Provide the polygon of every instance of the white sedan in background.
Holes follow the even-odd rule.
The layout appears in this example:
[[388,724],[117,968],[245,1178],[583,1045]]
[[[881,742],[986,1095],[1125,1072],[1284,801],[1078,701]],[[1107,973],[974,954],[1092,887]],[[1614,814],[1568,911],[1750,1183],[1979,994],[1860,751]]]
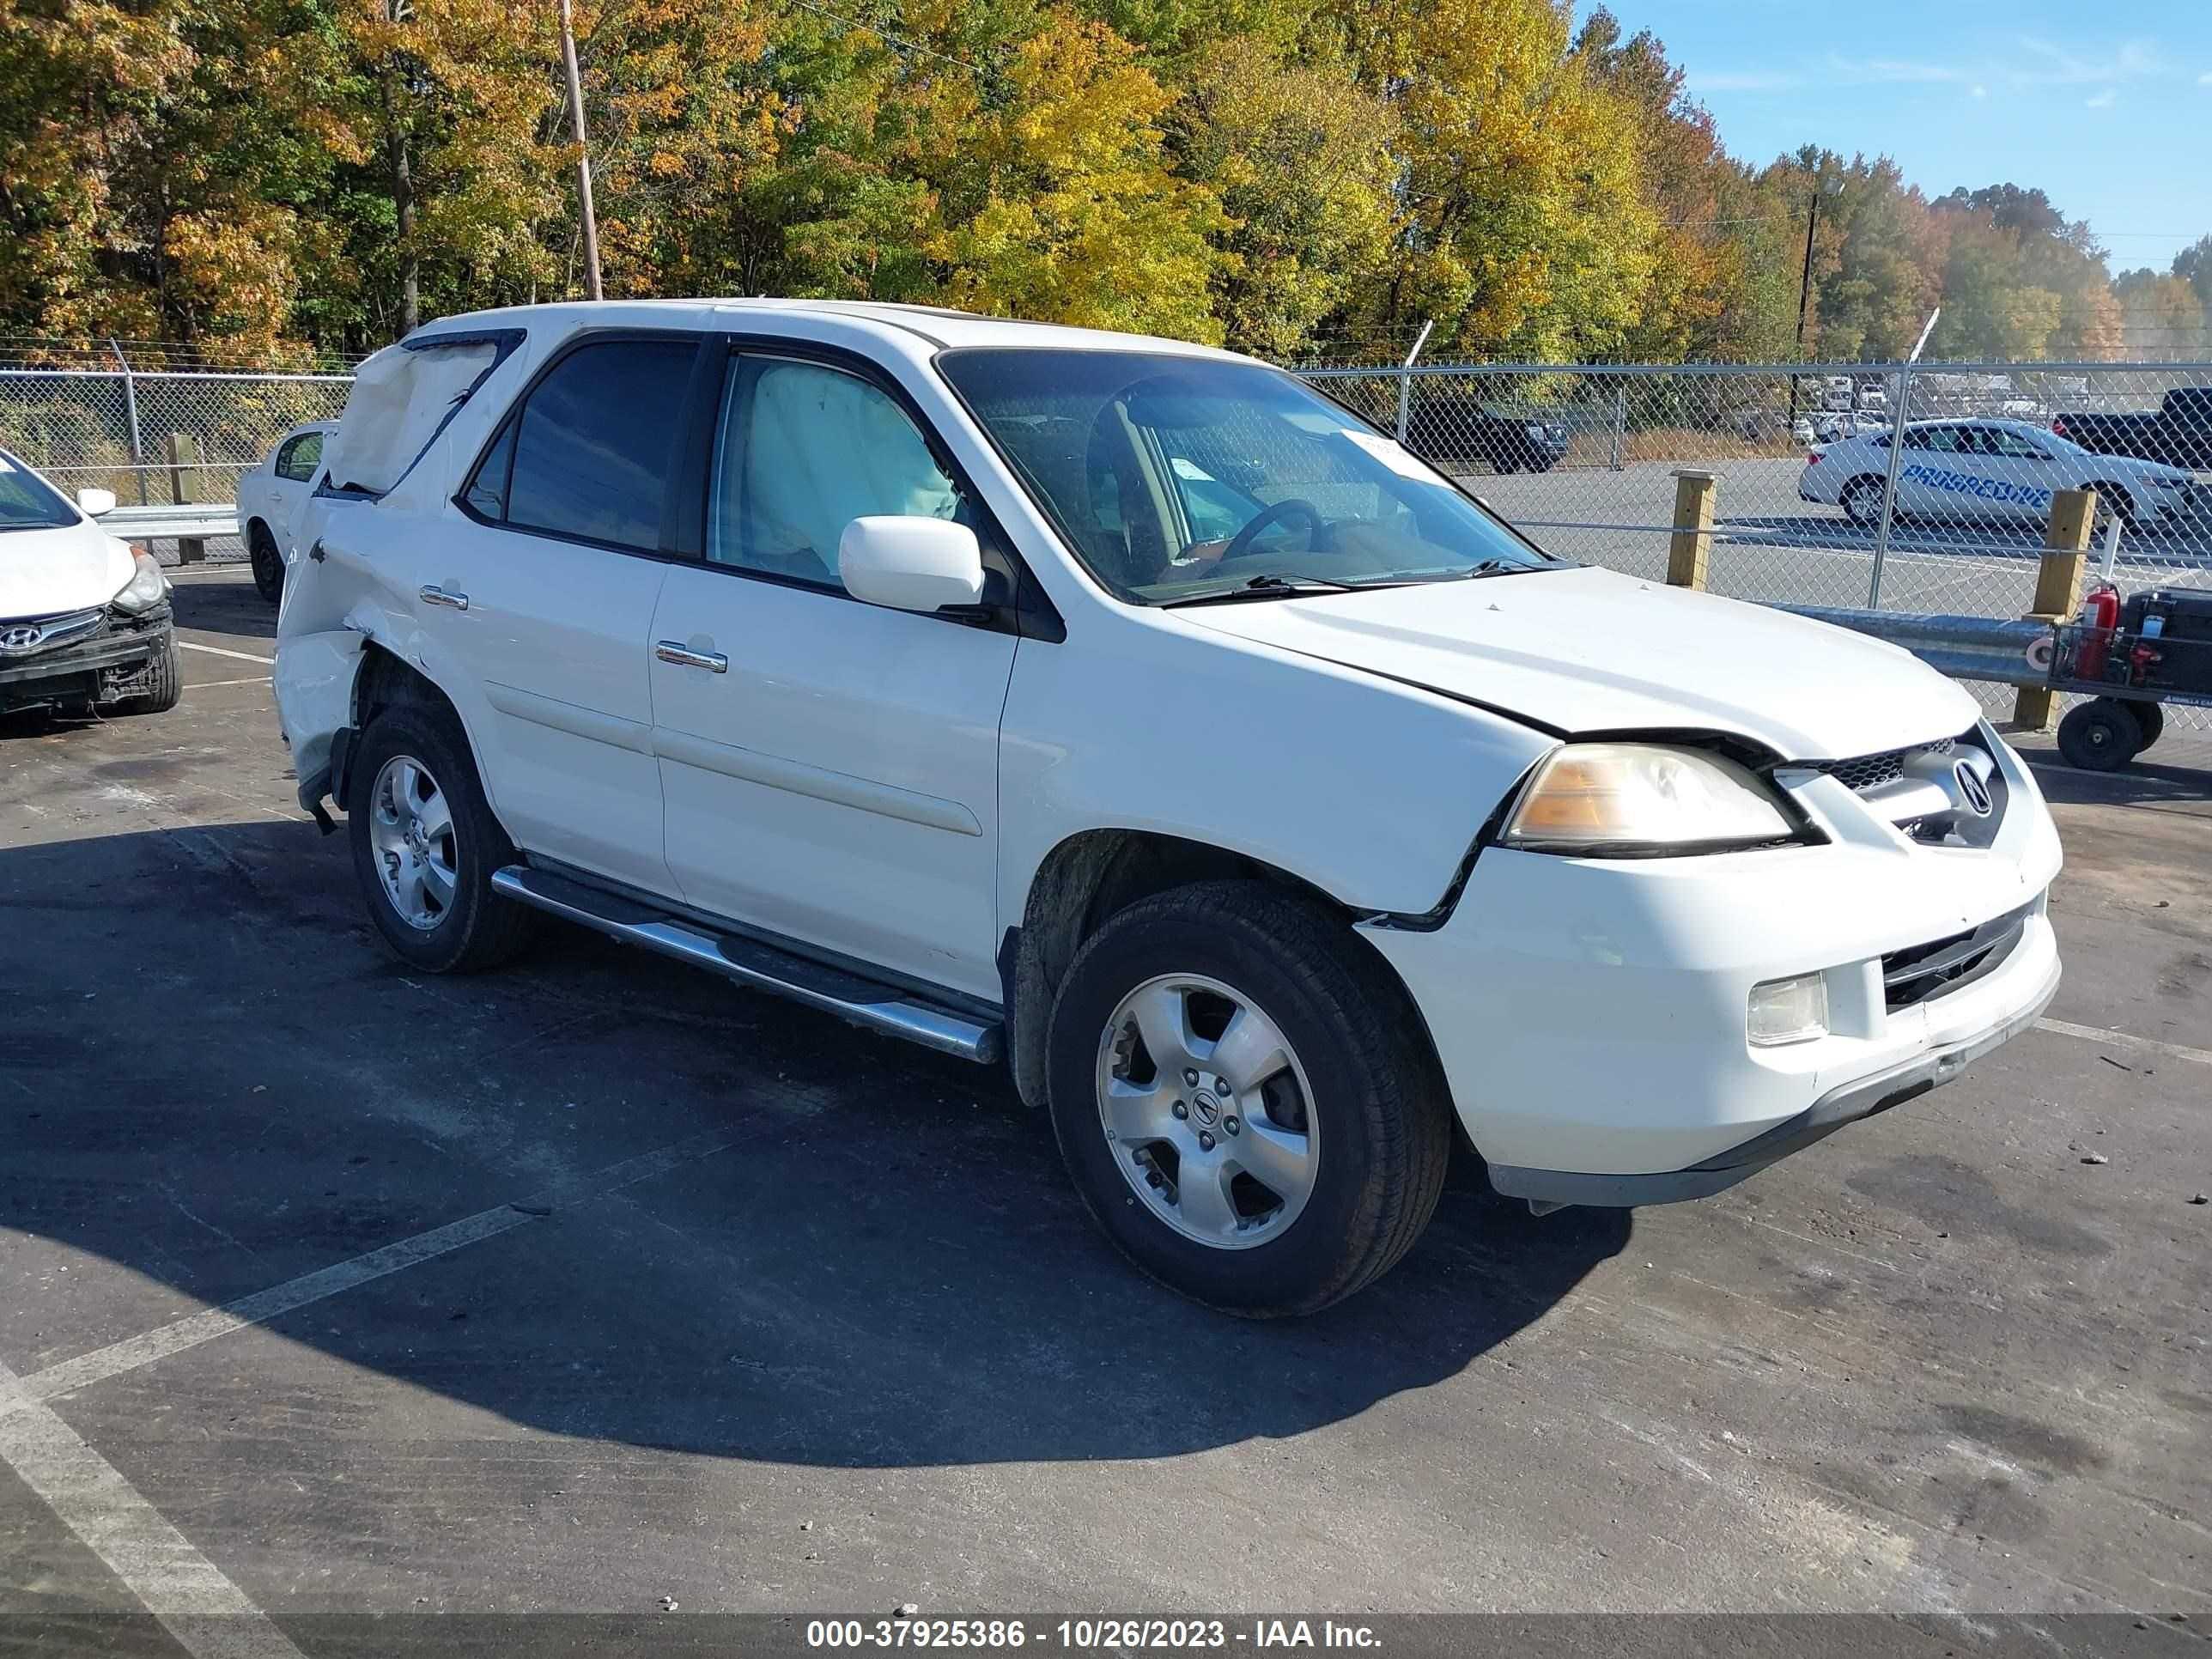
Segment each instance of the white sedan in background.
[[[1967,519],[2008,519],[2041,523],[2048,520],[2055,491],[2091,489],[2100,496],[2100,522],[2116,510],[2129,525],[2158,524],[2188,509],[2194,475],[2179,468],[2090,452],[2034,424],[2008,419],[1914,422],[1905,428],[1894,506],[1900,514]],[[1885,431],[1850,437],[1811,452],[1797,491],[1802,500],[1842,506],[1855,523],[1869,526],[1880,519],[1893,435]]]
[[286,529],[297,506],[312,490],[319,474],[325,439],[336,425],[334,422],[315,422],[294,428],[282,437],[258,466],[240,475],[237,489],[238,526],[247,544],[254,580],[262,596],[274,605],[281,598],[287,554]]

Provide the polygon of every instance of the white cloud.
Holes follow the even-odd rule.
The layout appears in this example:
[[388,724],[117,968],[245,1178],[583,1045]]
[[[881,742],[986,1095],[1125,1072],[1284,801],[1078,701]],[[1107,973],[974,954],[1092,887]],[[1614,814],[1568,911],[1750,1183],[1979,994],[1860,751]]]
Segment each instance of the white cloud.
[[2199,86],[2212,87],[2212,70],[2208,70],[2199,75],[2197,79],[2197,82]]
[[[2156,41],[2138,38],[2097,48],[2078,48],[2023,35],[1996,56],[1959,62],[1887,58],[1854,58],[1831,53],[1817,63],[1804,59],[1794,66],[1734,70],[1691,71],[1686,81],[1692,93],[1744,93],[1790,90],[1813,86],[1958,85],[1968,87],[1973,97],[1985,97],[1992,85],[2013,91],[2075,86],[2094,88],[2099,99],[2091,107],[2106,107],[2112,100],[2102,95],[2132,81],[2169,76],[2175,71],[2161,60]],[[2197,76],[2197,84],[2212,88],[2212,70]]]
[[2102,109],[2112,106],[2117,98],[2117,89],[2109,87],[2085,100],[2085,107],[2091,109]]
[[1804,76],[1777,71],[1692,71],[1686,78],[1686,86],[1692,92],[1759,92],[1793,89],[1805,85]]
[[1909,60],[1887,59],[1852,60],[1832,54],[1826,61],[1831,76],[1852,82],[1866,84],[1911,84],[1960,82],[1972,78],[1968,70],[1954,65]]

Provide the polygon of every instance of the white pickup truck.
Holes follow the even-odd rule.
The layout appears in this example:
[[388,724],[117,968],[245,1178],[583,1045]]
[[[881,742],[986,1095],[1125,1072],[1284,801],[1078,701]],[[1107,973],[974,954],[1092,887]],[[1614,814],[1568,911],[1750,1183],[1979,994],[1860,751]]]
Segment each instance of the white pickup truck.
[[1543,1208],[1697,1198],[1934,1085],[2036,1018],[2060,971],[2045,901],[2061,852],[2036,783],[1965,692],[1889,646],[1776,613],[1552,559],[1396,443],[1284,372],[1189,344],[886,305],[706,301],[531,307],[445,319],[370,360],[295,524],[275,681],[305,805],[342,805],[367,906],[394,951],[431,972],[492,965],[546,912],[935,1048],[1010,1066],[1021,1097],[1048,1109],[1070,1173],[1104,1231],[1146,1272],[1206,1304],[1255,1315],[1316,1310],[1370,1282],[1413,1245],[1436,1204],[1457,1122],[1501,1191]]

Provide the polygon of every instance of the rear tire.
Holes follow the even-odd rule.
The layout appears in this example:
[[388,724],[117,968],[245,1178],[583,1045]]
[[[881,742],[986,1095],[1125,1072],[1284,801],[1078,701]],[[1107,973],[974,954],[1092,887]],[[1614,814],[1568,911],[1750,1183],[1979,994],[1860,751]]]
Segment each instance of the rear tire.
[[272,605],[280,603],[285,578],[285,565],[267,526],[256,520],[251,526],[248,538],[249,561],[255,585],[261,597]]
[[2163,704],[2154,702],[2142,702],[2128,704],[2129,711],[2134,717],[2143,732],[2142,740],[2136,751],[2138,754],[2158,741],[2165,730],[2166,720]]
[[1056,1136],[1073,1182],[1101,1227],[1138,1267],[1170,1288],[1218,1310],[1255,1317],[1311,1313],[1353,1293],[1391,1267],[1414,1243],[1434,1212],[1451,1153],[1451,1111],[1443,1080],[1411,1006],[1386,969],[1329,910],[1261,882],[1218,880],[1145,898],[1114,916],[1080,949],[1057,994],[1048,1037],[1048,1095]]
[[2145,744],[2144,730],[2129,705],[2114,699],[2100,697],[2076,707],[2061,720],[2057,738],[2062,755],[2071,764],[2087,771],[2110,772],[2126,765]]
[[1848,482],[1841,493],[1840,503],[1851,522],[1863,527],[1871,527],[1880,521],[1885,480],[1874,475],[1862,475]]
[[527,941],[534,913],[498,895],[489,884],[493,872],[517,860],[519,854],[488,806],[464,732],[450,712],[423,703],[391,705],[370,721],[350,759],[347,811],[355,868],[370,916],[388,945],[408,964],[430,973],[463,973],[490,969],[511,958]]

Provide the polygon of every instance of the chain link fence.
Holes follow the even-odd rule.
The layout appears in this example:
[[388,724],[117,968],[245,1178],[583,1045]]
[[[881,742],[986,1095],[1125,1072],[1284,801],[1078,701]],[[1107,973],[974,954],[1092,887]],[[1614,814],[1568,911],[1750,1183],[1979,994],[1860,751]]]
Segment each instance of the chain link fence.
[[[2055,492],[2094,487],[2103,520],[2091,563],[2129,591],[2160,584],[2212,587],[2212,362],[1587,366],[1425,364],[1300,371],[1474,489],[1555,553],[1663,580],[1680,471],[1711,471],[1717,482],[1710,582],[1712,592],[1750,600],[2014,617],[2029,609]],[[323,359],[276,370],[178,346],[119,342],[68,345],[0,339],[0,441],[67,489],[106,487],[124,502],[224,501],[285,429],[342,411],[354,359]],[[2207,711],[2175,709],[2174,728],[2212,740]],[[2009,689],[1978,686],[1990,708],[2009,708]],[[210,544],[210,558],[244,556],[229,538]]]
[[[125,504],[142,505],[234,501],[240,475],[257,465],[283,432],[303,422],[337,417],[351,385],[350,364],[337,361],[297,370],[243,367],[175,346],[110,344],[97,347],[0,339],[0,444],[19,454],[69,494],[85,487],[108,489]],[[229,537],[209,544],[210,558],[243,558],[243,543]]]
[[[2100,502],[2090,567],[2128,591],[2159,585],[2212,588],[2212,362],[2148,363],[1558,366],[1444,365],[1304,371],[1324,390],[1402,437],[1411,448],[1455,476],[1554,553],[1663,580],[1681,471],[1711,472],[1717,483],[1709,584],[1714,592],[1757,601],[2013,617],[2029,611],[2056,492],[2090,487]],[[2175,708],[2175,731],[2212,738],[2207,710]],[[2010,688],[1976,686],[1991,710],[2010,709]]]

